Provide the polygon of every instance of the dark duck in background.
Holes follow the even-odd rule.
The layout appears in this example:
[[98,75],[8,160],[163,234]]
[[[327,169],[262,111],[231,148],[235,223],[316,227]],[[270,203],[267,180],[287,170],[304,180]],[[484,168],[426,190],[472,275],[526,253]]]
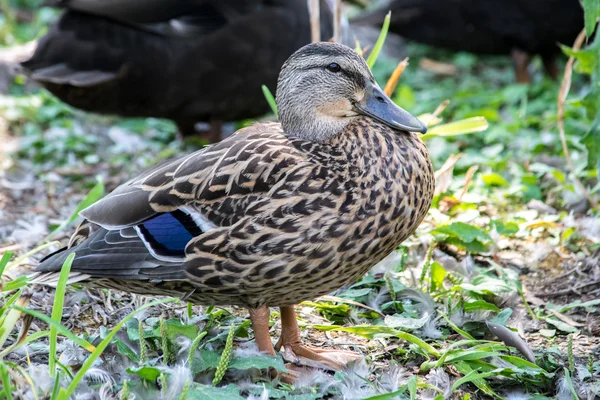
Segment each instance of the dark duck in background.
[[[269,108],[260,86],[265,83],[274,92],[279,71],[283,63],[295,50],[311,42],[309,15],[306,0],[121,0],[117,1],[77,0],[49,0],[47,4],[66,8],[59,20],[40,41],[34,55],[22,64],[28,74],[64,102],[86,111],[130,117],[154,117],[172,119],[183,134],[195,133],[196,122],[211,122],[211,129],[200,134],[208,141],[213,143],[221,138],[220,122],[256,118],[268,112]],[[331,12],[325,1],[321,1],[321,32],[323,40],[328,40],[333,33]]]
[[540,55],[547,73],[555,79],[559,73],[555,58],[560,52],[559,43],[571,46],[583,26],[583,10],[578,0],[390,0],[374,11],[365,13],[351,22],[355,24],[379,25],[387,12],[391,11],[390,31],[411,40],[429,45],[457,51],[465,51],[480,54],[511,54],[515,68],[516,80],[520,82],[530,82],[530,77],[527,68],[532,56]]

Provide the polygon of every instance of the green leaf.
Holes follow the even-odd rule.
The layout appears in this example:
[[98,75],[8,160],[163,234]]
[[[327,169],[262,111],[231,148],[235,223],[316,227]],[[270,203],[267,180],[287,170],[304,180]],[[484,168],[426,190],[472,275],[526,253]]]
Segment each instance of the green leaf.
[[416,318],[404,317],[400,315],[397,314],[393,315],[386,315],[384,319],[384,323],[389,327],[399,329],[412,331],[413,330],[419,329],[425,325],[430,318],[428,314],[422,315],[424,316],[420,318]]
[[417,378],[416,376],[412,376],[408,381],[406,385],[409,391],[411,400],[415,400],[416,399],[417,389]]
[[215,352],[202,349],[202,350],[196,352],[196,354],[193,359],[191,369],[194,374],[206,371],[212,369],[216,369],[219,364],[220,355]]
[[339,297],[356,300],[357,299],[368,295],[374,290],[370,288],[363,288],[361,289],[349,289],[339,294]]
[[101,177],[98,175],[96,185],[91,189],[85,197],[78,205],[69,218],[65,221],[57,228],[46,237],[46,240],[49,240],[54,237],[63,230],[70,224],[79,217],[79,212],[98,201],[104,194],[105,188]]
[[600,114],[597,119],[594,123],[591,128],[581,139],[581,143],[585,145],[587,149],[587,154],[588,158],[587,167],[590,168],[600,168]]
[[487,251],[487,243],[491,243],[491,237],[481,229],[477,227],[461,222],[454,222],[454,223],[434,229],[431,233],[438,236],[437,239],[447,243],[465,248],[468,252],[479,253]]
[[399,395],[407,391],[403,388],[396,391],[388,393],[373,396],[366,398],[361,399],[363,400],[395,400],[399,399]]
[[226,386],[218,387],[198,384],[194,384],[190,389],[188,393],[187,400],[245,400],[245,398],[240,395],[238,387],[232,384]]
[[154,383],[160,375],[162,371],[158,367],[142,366],[138,368],[134,367],[129,367],[126,371],[131,374],[134,374],[145,380],[149,381]]
[[473,302],[464,303],[464,308],[465,312],[486,311],[500,312],[501,310],[495,305],[486,301],[482,300],[478,300]]
[[389,28],[391,16],[391,12],[389,12],[384,19],[383,25],[380,32],[379,36],[371,52],[368,57],[366,62],[370,69],[372,69],[376,62],[379,54],[384,44]]
[[595,69],[596,65],[598,61],[597,57],[596,50],[592,48],[588,48],[581,50],[576,51],[567,46],[561,45],[561,48],[565,54],[576,59],[577,63],[575,66],[575,71],[583,74],[592,75]]
[[263,84],[262,87],[263,94],[276,118],[278,118],[278,111],[275,98],[267,86]]
[[[488,395],[497,398],[503,398],[493,391],[493,390],[484,378],[480,377],[476,377],[470,381],[481,390]],[[471,364],[467,361],[459,361],[454,364],[454,366],[458,371],[464,375],[468,375],[470,373],[475,370],[469,365]]]
[[500,369],[492,371],[480,373],[474,369],[465,376],[455,381],[451,389],[452,392],[456,391],[461,385],[485,378],[501,375],[501,373],[499,373],[505,369]]
[[440,313],[442,316],[453,330],[465,338],[470,340],[474,340],[474,339],[469,333],[464,330],[460,328],[453,322],[444,314]]
[[479,228],[462,222],[454,222],[449,225],[443,226],[437,228],[432,231],[433,234],[441,234],[457,238],[464,242],[472,242],[476,240],[480,240],[482,242],[488,242],[492,240],[489,235]]
[[586,35],[589,39],[594,31],[596,26],[596,22],[599,14],[600,8],[600,1],[596,0],[583,0],[584,16]]
[[432,285],[431,290],[434,291],[441,288],[443,289],[443,282],[447,274],[447,272],[443,266],[437,262],[434,261],[431,265],[431,283]]
[[519,227],[517,223],[513,222],[504,222],[500,220],[490,220],[490,224],[499,234],[507,236],[512,236],[519,231]]
[[488,174],[482,174],[481,177],[484,182],[486,186],[507,186],[508,182],[500,175],[496,173],[490,173]]
[[289,372],[285,367],[283,360],[279,357],[275,356],[253,356],[251,357],[235,358],[230,361],[229,367],[230,369],[245,370],[252,369],[252,368],[264,370],[269,368],[273,368],[281,372]]
[[513,311],[509,308],[506,308],[499,313],[493,318],[489,320],[489,322],[503,326],[505,326]]
[[485,131],[488,127],[488,122],[484,117],[479,116],[461,120],[455,121],[445,124],[435,126],[429,129],[427,133],[421,136],[422,139],[427,139],[438,136],[448,137],[460,135]]
[[[167,328],[167,333],[169,338],[173,339],[179,336],[184,336],[192,340],[196,338],[198,334],[199,330],[197,326],[193,325],[186,325],[182,323],[179,319],[170,319],[164,322]],[[154,333],[160,336],[160,327],[156,326],[154,330],[153,328]]]
[[570,325],[555,318],[552,318],[548,317],[546,318],[541,318],[546,322],[554,326],[558,329],[564,332],[570,333],[574,333],[578,331],[577,330],[576,328]]

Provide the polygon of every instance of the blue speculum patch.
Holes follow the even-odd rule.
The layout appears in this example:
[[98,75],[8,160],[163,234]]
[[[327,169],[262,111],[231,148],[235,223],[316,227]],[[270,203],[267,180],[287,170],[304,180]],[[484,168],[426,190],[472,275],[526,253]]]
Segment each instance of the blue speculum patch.
[[176,211],[168,213],[161,214],[144,222],[138,226],[143,238],[158,255],[171,256],[184,256],[185,247],[192,238],[203,233],[190,216],[180,211]]

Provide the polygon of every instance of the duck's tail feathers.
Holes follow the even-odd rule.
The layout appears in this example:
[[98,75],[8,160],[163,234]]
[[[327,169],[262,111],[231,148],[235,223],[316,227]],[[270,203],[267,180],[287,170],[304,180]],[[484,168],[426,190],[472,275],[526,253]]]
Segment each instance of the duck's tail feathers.
[[[56,287],[58,284],[60,274],[60,270],[56,272],[36,272],[29,276],[30,280],[29,282],[35,284],[39,284],[47,286]],[[90,275],[78,272],[70,272],[67,282],[68,285],[84,281],[90,278]]]

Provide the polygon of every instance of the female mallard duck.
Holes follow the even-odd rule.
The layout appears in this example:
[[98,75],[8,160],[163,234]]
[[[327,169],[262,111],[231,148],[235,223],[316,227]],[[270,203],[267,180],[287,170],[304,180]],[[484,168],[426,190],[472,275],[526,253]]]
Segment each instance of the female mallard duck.
[[361,16],[352,22],[379,25],[387,12],[391,10],[390,30],[406,38],[430,45],[457,51],[465,51],[482,54],[512,54],[517,81],[522,82],[529,82],[530,78],[527,69],[531,55],[541,55],[546,70],[554,79],[559,72],[554,59],[561,52],[558,43],[571,45],[583,26],[583,10],[578,0],[454,0],[450,1],[428,0],[391,0],[388,4],[370,13]]
[[126,183],[101,200],[79,213],[86,219],[65,250],[50,256],[39,265],[37,282],[52,282],[69,253],[77,253],[72,265],[73,279],[87,284],[145,294],[181,296],[194,303],[247,306],[260,351],[275,355],[268,328],[269,306],[281,307],[282,331],[279,343],[295,361],[299,357],[336,369],[357,355],[353,353],[309,348],[301,344],[293,304],[326,294],[358,279],[415,231],[430,207],[434,186],[434,176],[426,147],[415,132],[426,132],[424,124],[396,105],[380,90],[362,57],[344,45],[323,42],[307,45],[293,54],[283,66],[279,77],[276,97],[281,123],[258,123],[241,130],[221,142],[152,169]]
[[[295,50],[311,41],[307,0],[195,0],[126,0],[102,2],[95,0],[49,0],[50,4],[67,8],[60,19],[40,41],[34,55],[21,65],[31,76],[64,102],[87,111],[131,117],[156,117],[174,120],[182,133],[193,133],[195,123],[201,121],[211,122],[211,131],[204,134],[205,139],[215,142],[220,139],[219,121],[233,121],[261,116],[270,110],[261,90],[262,83],[274,91],[280,67]],[[332,26],[329,9],[323,1],[321,29],[324,39],[332,36]]]

